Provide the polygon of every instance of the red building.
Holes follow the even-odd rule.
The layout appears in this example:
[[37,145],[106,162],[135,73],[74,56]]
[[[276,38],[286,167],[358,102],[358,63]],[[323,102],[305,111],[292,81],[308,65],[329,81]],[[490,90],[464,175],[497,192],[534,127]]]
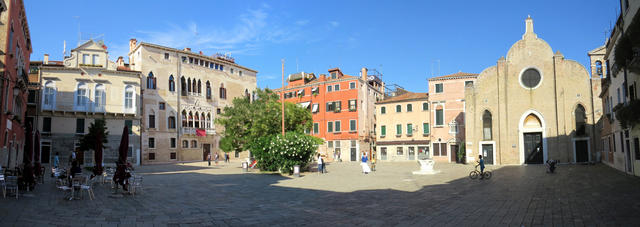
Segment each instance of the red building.
[[322,73],[318,79],[313,73],[303,72],[292,74],[287,79],[288,83],[285,88],[276,90],[280,94],[284,94],[285,101],[299,104],[312,112],[313,124],[312,128],[308,130],[308,134],[324,139],[325,143],[319,147],[319,153],[331,160],[338,159],[345,161],[357,161],[362,153],[370,154],[374,150],[375,128],[375,102],[383,98],[384,84],[380,78],[380,74],[376,73],[369,75],[367,68],[362,68],[360,77],[344,75],[339,68],[329,69],[328,76]]
[[11,1],[5,0],[0,0],[0,50],[3,54],[0,66],[0,130],[0,164],[5,168],[12,168],[22,163],[23,150],[25,142],[25,113],[28,93],[27,91],[28,75],[30,55],[32,51],[29,29],[26,16],[24,4],[22,0]]

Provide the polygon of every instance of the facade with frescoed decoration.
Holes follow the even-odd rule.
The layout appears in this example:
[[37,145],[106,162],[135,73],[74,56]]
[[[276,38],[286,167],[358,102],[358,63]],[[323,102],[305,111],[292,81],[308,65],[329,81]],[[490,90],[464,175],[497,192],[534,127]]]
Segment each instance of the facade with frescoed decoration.
[[277,89],[276,92],[283,96],[286,102],[296,103],[309,110],[312,114],[313,121],[312,128],[308,130],[308,134],[324,139],[325,143],[319,146],[318,152],[331,161],[358,161],[360,156],[365,153],[370,156],[374,150],[375,140],[375,102],[383,98],[384,84],[380,78],[380,74],[374,72],[362,67],[359,77],[346,75],[338,68],[328,69],[328,75],[322,74],[317,78],[315,74],[302,72],[289,75],[287,79],[288,84],[282,89]]

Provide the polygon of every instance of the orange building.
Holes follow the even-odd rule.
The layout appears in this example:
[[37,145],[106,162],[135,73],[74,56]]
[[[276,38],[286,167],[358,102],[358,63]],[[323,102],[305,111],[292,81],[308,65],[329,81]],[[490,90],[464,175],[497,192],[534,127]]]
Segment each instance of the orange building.
[[328,70],[329,75],[321,74],[318,79],[315,74],[302,72],[289,75],[287,80],[288,84],[283,88],[275,91],[284,96],[286,102],[296,103],[312,112],[313,124],[312,128],[308,130],[308,134],[324,139],[325,143],[319,147],[318,152],[330,160],[358,161],[362,153],[370,154],[374,150],[375,130],[375,102],[383,97],[384,85],[378,72],[369,75],[367,68],[362,68],[360,77],[344,75],[338,67]]

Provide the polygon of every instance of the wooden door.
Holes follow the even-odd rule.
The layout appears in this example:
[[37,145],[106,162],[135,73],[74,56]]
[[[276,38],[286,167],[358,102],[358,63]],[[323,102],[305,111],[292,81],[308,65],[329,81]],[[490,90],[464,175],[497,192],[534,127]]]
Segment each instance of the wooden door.
[[[211,152],[211,148],[210,144],[203,144],[203,161],[207,161],[208,160],[207,158],[208,156]],[[213,160],[213,157],[212,158]]]

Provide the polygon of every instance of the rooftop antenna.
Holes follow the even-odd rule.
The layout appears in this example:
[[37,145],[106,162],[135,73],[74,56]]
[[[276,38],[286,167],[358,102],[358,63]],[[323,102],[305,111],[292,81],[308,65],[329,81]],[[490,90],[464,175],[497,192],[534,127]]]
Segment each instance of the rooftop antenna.
[[63,40],[63,60],[66,56],[66,40]]
[[80,27],[80,16],[72,16],[77,20],[78,34],[78,42],[77,40],[78,46],[80,45],[82,41]]

